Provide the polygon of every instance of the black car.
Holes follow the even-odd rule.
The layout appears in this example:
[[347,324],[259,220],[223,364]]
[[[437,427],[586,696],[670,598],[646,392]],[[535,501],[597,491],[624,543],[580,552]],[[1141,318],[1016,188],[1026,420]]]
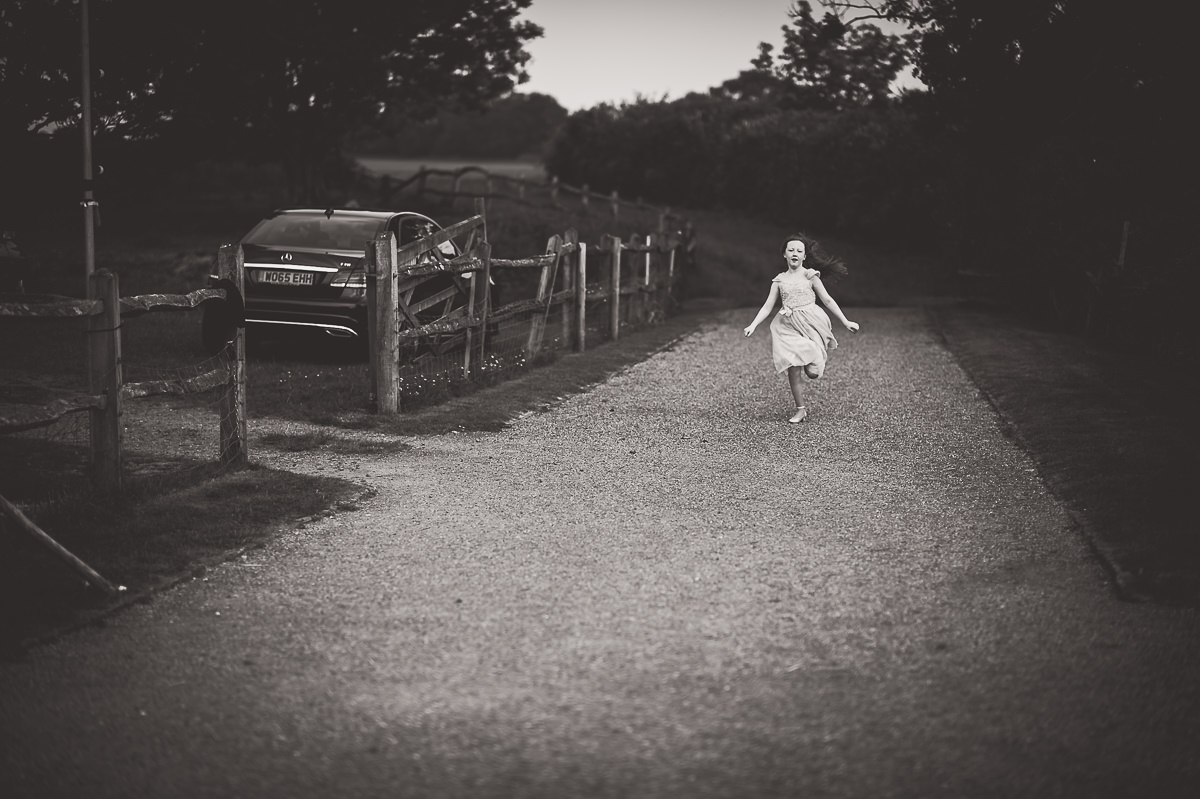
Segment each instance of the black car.
[[[328,336],[366,342],[367,328],[365,245],[387,230],[396,235],[398,247],[442,229],[428,216],[413,212],[348,208],[344,209],[280,209],[265,217],[241,239],[245,269],[244,295],[246,324],[250,330],[287,332],[316,331]],[[429,322],[465,303],[464,279],[448,275],[424,281],[406,299],[412,305],[429,296],[445,295],[445,299],[421,312],[419,322]],[[220,305],[206,306],[202,333],[204,348],[213,353],[225,345],[227,327]],[[449,258],[458,253],[452,241],[438,247]]]

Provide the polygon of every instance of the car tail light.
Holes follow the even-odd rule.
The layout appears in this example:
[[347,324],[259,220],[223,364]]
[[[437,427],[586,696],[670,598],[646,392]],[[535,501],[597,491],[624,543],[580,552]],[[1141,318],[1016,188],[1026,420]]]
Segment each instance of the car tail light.
[[360,269],[356,269],[348,272],[338,272],[334,277],[330,285],[334,288],[365,290],[366,286],[366,278],[365,271]]

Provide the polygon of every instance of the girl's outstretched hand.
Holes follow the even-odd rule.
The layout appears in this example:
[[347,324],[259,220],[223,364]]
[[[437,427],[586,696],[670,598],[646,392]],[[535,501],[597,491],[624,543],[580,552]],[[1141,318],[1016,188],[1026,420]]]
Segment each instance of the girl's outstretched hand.
[[755,329],[755,325],[751,325],[744,328],[744,335],[747,337],[751,336]]
[[857,332],[859,329],[859,324],[855,322],[846,320],[845,326],[852,332]]

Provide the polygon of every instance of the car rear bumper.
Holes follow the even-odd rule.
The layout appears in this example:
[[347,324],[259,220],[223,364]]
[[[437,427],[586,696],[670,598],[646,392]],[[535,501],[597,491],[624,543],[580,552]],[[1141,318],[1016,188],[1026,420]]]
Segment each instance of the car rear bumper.
[[257,318],[248,316],[246,320],[247,325],[265,328],[274,327],[286,327],[294,329],[309,329],[319,331],[336,338],[360,338],[360,333],[352,328],[347,326],[321,322],[303,322],[292,320],[277,320]]
[[281,329],[308,330],[321,332],[332,337],[365,339],[367,334],[366,307],[348,304],[343,306],[326,303],[314,303],[310,305],[296,303],[274,306],[268,303],[256,302],[246,304],[245,324],[263,329]]

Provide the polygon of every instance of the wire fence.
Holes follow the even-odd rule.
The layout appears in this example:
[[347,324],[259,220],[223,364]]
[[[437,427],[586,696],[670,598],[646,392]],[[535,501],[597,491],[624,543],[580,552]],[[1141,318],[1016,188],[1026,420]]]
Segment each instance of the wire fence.
[[[148,313],[169,308],[186,311],[205,301],[225,297],[225,290],[206,290],[187,295],[146,295],[119,299],[114,275],[101,272],[95,278],[111,280],[111,297],[97,292],[95,300],[43,295],[5,295],[0,298],[0,335],[13,345],[0,348],[0,495],[32,512],[54,505],[57,500],[120,487],[122,480],[237,461],[237,452],[226,451],[241,444],[218,432],[234,428],[241,405],[230,401],[230,384],[238,369],[236,348],[231,346],[218,355],[180,364],[188,355],[180,350],[180,313]],[[169,400],[187,395],[187,404],[219,422],[198,432],[180,423],[181,408]],[[186,438],[204,436],[193,444]]]

